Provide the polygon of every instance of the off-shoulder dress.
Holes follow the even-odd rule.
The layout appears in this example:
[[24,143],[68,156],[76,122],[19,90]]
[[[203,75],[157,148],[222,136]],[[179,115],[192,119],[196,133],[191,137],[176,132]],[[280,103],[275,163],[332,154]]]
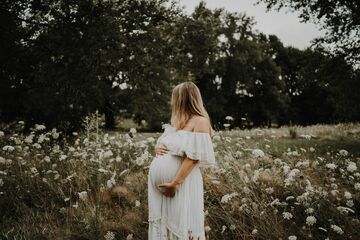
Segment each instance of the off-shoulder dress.
[[[185,130],[177,130],[173,127],[168,125],[161,136],[157,139],[157,144],[164,144],[169,150],[168,154],[161,155],[157,155],[152,161],[149,167],[148,178],[148,204],[149,212],[148,223],[149,221],[148,236],[148,240],[166,240],[170,239],[179,240],[197,239],[201,240],[205,240],[204,217],[204,204],[203,181],[202,174],[200,169],[209,167],[216,166],[213,145],[211,137],[208,133],[198,132],[192,132]],[[181,165],[184,156],[199,161],[180,185],[177,189],[174,197],[168,197],[162,194],[157,186],[164,182],[170,182],[175,176]]]

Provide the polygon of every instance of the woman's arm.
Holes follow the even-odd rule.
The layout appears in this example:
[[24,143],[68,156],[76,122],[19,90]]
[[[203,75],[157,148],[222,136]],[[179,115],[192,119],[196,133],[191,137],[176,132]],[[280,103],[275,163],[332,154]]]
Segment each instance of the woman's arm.
[[[163,183],[157,186],[161,187],[160,188],[160,191],[166,196],[174,197],[177,188],[186,178],[198,162],[198,160],[194,160],[187,157],[185,157],[185,158],[182,162],[182,163],[173,180],[169,183]],[[209,133],[209,124],[207,119],[202,119],[202,118],[197,120],[197,124],[196,122],[194,129],[194,132],[205,132]]]

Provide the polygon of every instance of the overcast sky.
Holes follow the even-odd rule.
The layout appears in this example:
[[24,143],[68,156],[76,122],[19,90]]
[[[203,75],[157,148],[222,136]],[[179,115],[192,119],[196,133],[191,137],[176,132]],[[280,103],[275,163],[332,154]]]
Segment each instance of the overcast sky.
[[[207,7],[212,8],[224,8],[228,11],[235,12],[244,12],[249,16],[253,16],[257,23],[254,28],[266,34],[274,34],[278,36],[285,46],[293,46],[302,49],[310,46],[310,41],[316,37],[323,35],[313,23],[301,23],[297,13],[293,13],[288,10],[283,9],[279,12],[272,10],[267,12],[264,4],[253,6],[256,0],[206,0]],[[190,14],[199,3],[201,0],[178,0],[179,4],[185,6],[186,12]]]

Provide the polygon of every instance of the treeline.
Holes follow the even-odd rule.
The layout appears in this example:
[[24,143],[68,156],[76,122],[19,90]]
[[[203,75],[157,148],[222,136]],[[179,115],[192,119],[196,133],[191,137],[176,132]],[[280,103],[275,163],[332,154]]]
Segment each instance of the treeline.
[[7,122],[22,119],[31,127],[34,123],[43,123],[49,126],[71,131],[78,129],[84,116],[97,110],[105,115],[107,128],[115,127],[115,116],[131,117],[139,123],[146,120],[149,129],[159,130],[162,122],[169,121],[171,88],[177,83],[190,80],[198,85],[203,95],[206,107],[216,128],[222,128],[227,116],[233,116],[232,126],[248,127],[268,125],[330,123],[360,120],[360,71],[346,62],[344,56],[334,56],[320,47],[303,50],[284,46],[276,36],[259,33],[253,30],[254,20],[245,14],[227,12],[221,9],[210,10],[201,2],[189,17],[179,6],[166,0],[111,1],[89,0],[84,1],[68,0],[5,0],[0,7],[0,63],[0,121]]

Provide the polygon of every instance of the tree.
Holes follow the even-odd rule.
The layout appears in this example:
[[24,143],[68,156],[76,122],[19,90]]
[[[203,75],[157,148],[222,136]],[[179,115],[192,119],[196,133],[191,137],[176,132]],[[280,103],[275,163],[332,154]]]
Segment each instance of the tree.
[[336,55],[344,55],[348,61],[355,64],[359,64],[360,58],[360,5],[358,0],[336,0],[332,1],[310,0],[258,0],[257,5],[261,2],[265,3],[268,10],[274,8],[278,10],[285,7],[296,11],[300,11],[300,17],[304,22],[313,21],[321,25],[326,32],[324,37],[316,39],[315,43],[321,44],[323,43],[328,44],[330,49],[334,48]]

